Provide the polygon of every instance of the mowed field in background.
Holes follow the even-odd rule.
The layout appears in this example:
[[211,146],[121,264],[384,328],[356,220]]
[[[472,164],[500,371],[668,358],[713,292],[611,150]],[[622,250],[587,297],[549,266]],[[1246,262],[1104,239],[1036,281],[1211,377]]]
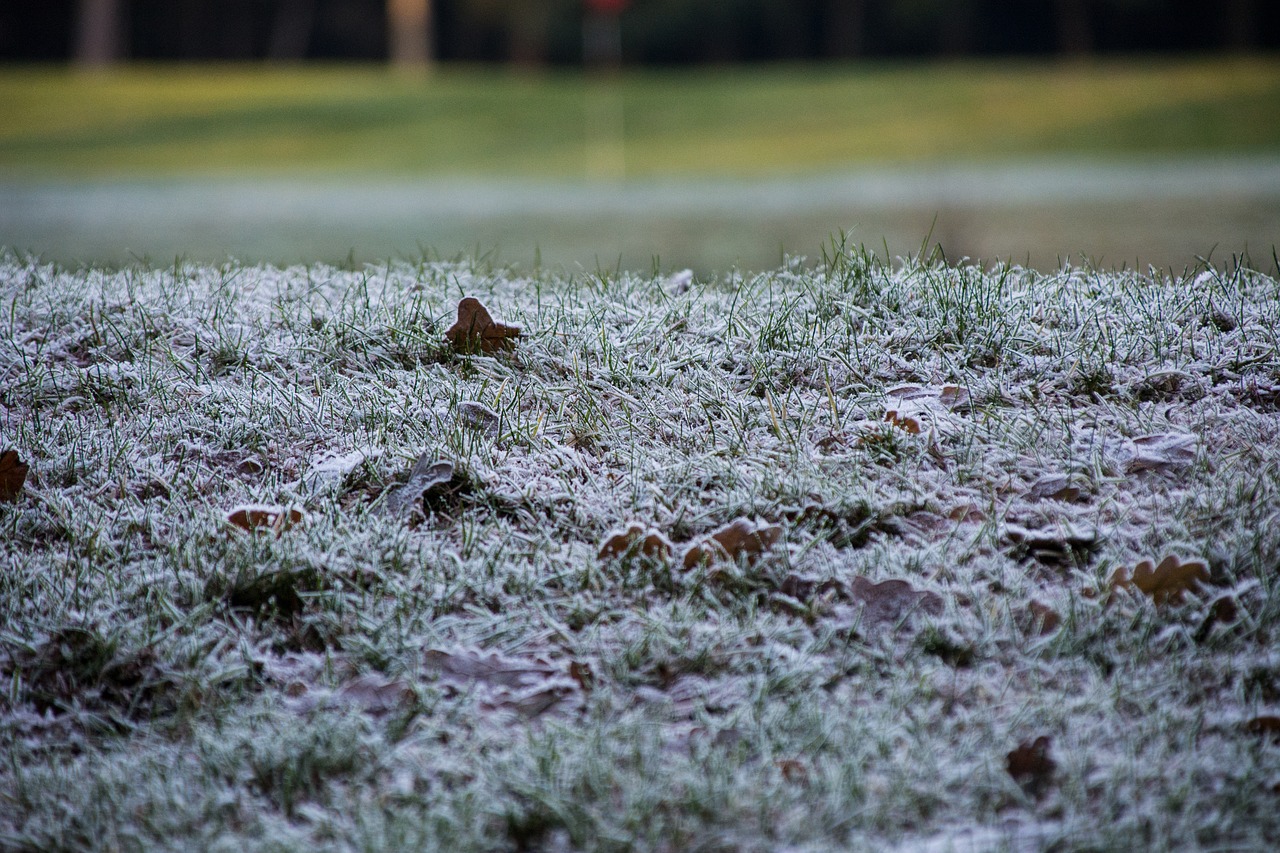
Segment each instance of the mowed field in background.
[[[657,256],[696,267],[776,261],[780,251],[811,252],[832,232],[846,230],[868,245],[921,240],[932,225],[951,253],[1027,256],[1043,263],[1067,252],[1131,263],[1144,254],[1164,264],[1217,245],[1233,252],[1247,244],[1265,256],[1280,229],[1280,198],[1266,180],[1245,179],[1248,192],[1207,190],[1081,198],[1071,173],[1041,193],[1041,204],[955,189],[956,182],[993,183],[1006,169],[1165,164],[1172,175],[1221,164],[1274,168],[1280,155],[1280,60],[1133,60],[1051,65],[1025,62],[736,68],[626,72],[611,78],[449,67],[424,77],[374,67],[142,66],[96,75],[55,68],[17,68],[0,72],[0,242],[66,260],[112,262],[142,255],[292,261],[467,248],[504,249],[512,260],[527,260],[534,250],[561,262],[622,258],[634,266]],[[776,182],[779,195],[813,196],[812,205],[743,205],[740,190],[761,181]],[[916,189],[875,194],[855,180],[885,172]],[[207,204],[207,191],[234,195],[238,180],[257,188],[240,206]],[[701,208],[669,203],[672,191],[698,181]],[[542,196],[542,205],[501,204],[507,185]],[[846,195],[808,192],[806,183],[830,177],[851,187]],[[991,241],[1017,223],[1017,245]],[[378,203],[389,186],[399,193],[395,205]],[[613,191],[627,203],[599,209]],[[476,195],[500,200],[476,211]],[[290,202],[300,187],[310,188],[304,202]],[[362,215],[343,218],[347,200]]]

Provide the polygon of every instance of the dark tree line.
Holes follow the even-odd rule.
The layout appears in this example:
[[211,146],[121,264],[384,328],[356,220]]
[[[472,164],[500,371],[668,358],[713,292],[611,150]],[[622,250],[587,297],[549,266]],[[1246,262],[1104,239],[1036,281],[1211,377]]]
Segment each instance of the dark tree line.
[[[1280,3],[1275,0],[632,0],[622,14],[622,57],[628,63],[683,63],[859,57],[1082,54],[1139,51],[1275,50],[1280,47]],[[274,60],[338,59],[391,60],[417,66],[440,60],[570,65],[581,61],[584,0],[3,0],[0,4],[0,60],[71,60],[94,66],[127,59]]]

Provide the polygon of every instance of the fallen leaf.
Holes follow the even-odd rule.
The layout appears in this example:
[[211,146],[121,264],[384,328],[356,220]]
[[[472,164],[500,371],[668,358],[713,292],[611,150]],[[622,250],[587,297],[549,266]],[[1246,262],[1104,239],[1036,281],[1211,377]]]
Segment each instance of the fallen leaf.
[[1246,589],[1257,584],[1256,580],[1237,587],[1234,591],[1221,594],[1210,603],[1205,616],[1192,637],[1198,643],[1203,643],[1216,633],[1229,632],[1238,626],[1241,616],[1242,608],[1236,596]]
[[707,537],[691,545],[684,555],[683,564],[686,569],[690,569],[704,562],[710,562],[720,559],[735,560],[743,556],[751,563],[780,540],[782,532],[781,527],[751,520],[744,517],[735,520],[713,532]]
[[1166,433],[1137,437],[1131,440],[1133,450],[1125,469],[1130,473],[1147,470],[1164,471],[1189,466],[1195,459],[1199,439],[1194,434],[1180,433]]
[[405,704],[410,703],[415,699],[415,691],[409,683],[401,679],[393,679],[377,674],[367,674],[344,684],[338,691],[336,698],[342,703],[368,713],[379,714],[395,710]]
[[1027,631],[1043,636],[1053,633],[1060,627],[1062,619],[1060,615],[1047,605],[1033,599],[1028,604],[1023,612],[1022,624]]
[[1018,747],[1007,754],[1007,770],[1010,776],[1030,795],[1038,799],[1044,794],[1052,780],[1057,765],[1050,755],[1051,738],[1042,735],[1033,741],[1020,743]]
[[582,696],[581,682],[572,673],[542,660],[510,658],[496,654],[464,649],[450,651],[435,649],[425,652],[426,664],[437,671],[439,681],[455,691],[477,694],[482,709],[514,711],[525,717],[536,717],[562,704],[580,704]]
[[790,783],[805,787],[809,786],[809,774],[807,768],[801,761],[794,759],[780,759],[773,762],[781,773],[784,780]]
[[458,421],[466,427],[483,433],[492,438],[499,436],[501,419],[499,415],[487,406],[475,401],[464,401],[458,404]]
[[921,402],[926,406],[937,403],[948,409],[966,408],[970,402],[970,395],[968,390],[960,386],[952,384],[945,384],[939,387],[918,385],[913,382],[888,389],[884,392],[886,396],[902,401],[914,401]]
[[893,579],[875,583],[861,576],[855,577],[849,588],[849,597],[862,605],[860,624],[867,627],[896,625],[916,613],[924,613],[938,617],[943,611],[944,603],[941,597],[931,592],[915,590],[907,581]]
[[949,510],[947,517],[954,521],[964,523],[979,523],[986,520],[986,513],[975,503],[971,502],[967,502],[956,505]]
[[436,487],[451,481],[454,471],[453,463],[444,460],[432,461],[432,455],[428,452],[421,455],[415,463],[405,484],[391,487],[385,492],[384,505],[386,512],[395,517],[411,518],[415,514],[423,514],[423,499],[427,492]]
[[642,524],[634,523],[622,530],[611,531],[607,536],[599,551],[598,557],[602,560],[616,558],[631,552],[645,557],[668,560],[674,552],[674,547],[668,538],[655,528],[645,528]]
[[1243,728],[1249,734],[1269,736],[1273,739],[1280,739],[1280,716],[1272,715],[1259,715],[1241,724]]
[[234,508],[227,513],[226,521],[234,527],[248,531],[269,530],[277,535],[304,520],[304,514],[299,508],[260,504],[246,504]]
[[960,386],[947,384],[942,386],[939,390],[939,400],[950,409],[956,409],[968,407],[971,400],[970,394],[968,390]]
[[1156,566],[1149,559],[1141,562],[1131,571],[1126,567],[1120,567],[1113,574],[1110,580],[1111,590],[1136,588],[1151,597],[1156,604],[1180,603],[1185,592],[1193,590],[1210,579],[1205,562],[1194,560],[1183,562],[1175,555],[1168,555]]
[[1041,477],[1031,484],[1025,496],[1032,500],[1052,499],[1067,502],[1077,501],[1082,493],[1082,478],[1075,475],[1051,474]]
[[887,409],[883,420],[911,434],[920,434],[922,430],[921,422],[915,417],[909,414],[903,413],[896,409]]
[[473,297],[465,297],[457,305],[457,321],[446,331],[445,336],[456,351],[464,353],[484,352],[491,353],[514,346],[515,340],[521,333],[520,327],[496,322],[482,303]]
[[29,469],[27,464],[21,460],[16,450],[10,449],[0,454],[0,501],[7,502],[15,502],[22,489]]

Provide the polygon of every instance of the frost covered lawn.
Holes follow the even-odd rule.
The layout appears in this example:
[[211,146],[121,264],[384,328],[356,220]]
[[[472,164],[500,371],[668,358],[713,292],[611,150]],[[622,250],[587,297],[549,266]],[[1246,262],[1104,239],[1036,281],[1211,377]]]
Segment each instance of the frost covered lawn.
[[[816,265],[716,280],[513,272],[458,262],[361,269],[226,267],[100,273],[0,258],[0,452],[0,696],[0,847],[7,849],[711,850],[1264,848],[1280,839],[1280,350],[1280,281],[1236,266],[1167,278],[1070,268],[1054,275],[912,262],[891,265],[837,245]],[[476,353],[454,351],[444,336],[464,295],[522,331]]]

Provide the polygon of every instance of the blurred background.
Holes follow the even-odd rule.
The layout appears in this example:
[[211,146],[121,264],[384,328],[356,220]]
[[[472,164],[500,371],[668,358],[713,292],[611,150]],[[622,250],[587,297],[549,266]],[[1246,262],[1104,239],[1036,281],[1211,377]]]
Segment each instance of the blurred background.
[[1257,267],[1274,269],[1280,222],[1280,9],[1274,0],[3,0],[0,11],[0,244],[70,264],[171,263],[175,260],[361,263],[395,257],[480,255],[523,266],[717,271],[774,267],[784,255],[816,256],[839,234],[891,258],[938,245],[949,259],[1006,260],[1052,269],[1069,260],[1117,266],[1184,267],[1205,256],[1221,262],[1246,252]]

